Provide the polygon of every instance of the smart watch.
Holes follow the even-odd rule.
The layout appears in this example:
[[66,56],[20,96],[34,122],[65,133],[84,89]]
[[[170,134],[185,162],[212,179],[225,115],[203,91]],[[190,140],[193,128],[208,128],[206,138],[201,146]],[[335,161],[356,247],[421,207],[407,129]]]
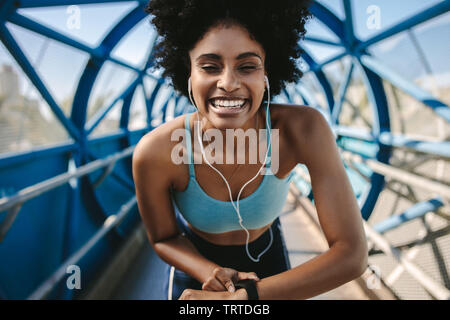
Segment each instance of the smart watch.
[[244,279],[246,280],[241,280],[236,283],[235,286],[236,290],[242,288],[246,290],[248,296],[248,300],[259,300],[259,298],[256,286],[256,281],[251,279]]

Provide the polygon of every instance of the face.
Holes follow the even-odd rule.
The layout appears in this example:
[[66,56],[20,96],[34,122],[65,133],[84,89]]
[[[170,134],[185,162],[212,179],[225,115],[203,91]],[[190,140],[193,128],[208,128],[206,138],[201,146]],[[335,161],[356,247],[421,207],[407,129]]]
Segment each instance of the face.
[[252,39],[246,29],[238,25],[226,26],[220,26],[210,29],[189,53],[191,65],[191,82],[193,98],[201,115],[208,120],[206,126],[220,129],[233,128],[243,128],[254,126],[254,117],[261,104],[264,95],[265,85],[264,81],[265,71],[264,67],[265,55],[263,48],[259,43]]

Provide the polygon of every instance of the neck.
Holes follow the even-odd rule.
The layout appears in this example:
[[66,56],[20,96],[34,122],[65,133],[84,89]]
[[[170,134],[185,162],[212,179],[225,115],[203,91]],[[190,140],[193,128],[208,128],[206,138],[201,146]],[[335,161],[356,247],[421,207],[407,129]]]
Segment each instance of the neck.
[[[206,117],[202,117],[200,123],[200,127],[195,128],[196,139],[198,144],[198,131],[200,131],[200,138],[205,149],[209,144],[214,143],[212,146],[217,153],[221,148],[224,161],[226,154],[236,159],[234,163],[243,163],[235,158],[239,155],[244,156],[245,160],[245,163],[254,163],[249,160],[250,154],[258,154],[260,148],[266,149],[266,136],[261,134],[259,130],[266,128],[266,120],[264,110],[258,110],[255,115],[247,121],[245,126],[239,128],[242,132],[237,132],[224,129],[215,132],[205,132],[209,129],[216,129],[208,120]],[[218,145],[218,139],[221,139],[223,143]],[[210,126],[205,129],[205,125]],[[197,112],[197,120],[199,115]],[[246,131],[251,128],[253,130]],[[194,126],[198,126],[198,123]]]

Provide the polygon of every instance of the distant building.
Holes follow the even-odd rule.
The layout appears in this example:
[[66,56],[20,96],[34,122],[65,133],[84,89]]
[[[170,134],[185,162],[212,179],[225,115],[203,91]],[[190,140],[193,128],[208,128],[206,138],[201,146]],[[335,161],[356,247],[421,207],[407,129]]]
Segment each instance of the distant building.
[[18,74],[14,70],[12,66],[4,64],[0,68],[0,109],[4,105],[11,105],[16,104],[16,105],[20,103],[19,80]]

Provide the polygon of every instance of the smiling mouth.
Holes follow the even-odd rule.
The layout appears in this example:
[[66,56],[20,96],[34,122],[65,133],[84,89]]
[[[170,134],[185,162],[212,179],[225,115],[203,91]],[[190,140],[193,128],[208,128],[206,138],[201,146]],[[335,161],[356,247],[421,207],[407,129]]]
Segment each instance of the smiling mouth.
[[209,104],[212,108],[215,111],[219,113],[234,113],[242,111],[247,105],[248,103],[248,99],[237,98],[233,99],[227,98],[215,98],[208,100]]

